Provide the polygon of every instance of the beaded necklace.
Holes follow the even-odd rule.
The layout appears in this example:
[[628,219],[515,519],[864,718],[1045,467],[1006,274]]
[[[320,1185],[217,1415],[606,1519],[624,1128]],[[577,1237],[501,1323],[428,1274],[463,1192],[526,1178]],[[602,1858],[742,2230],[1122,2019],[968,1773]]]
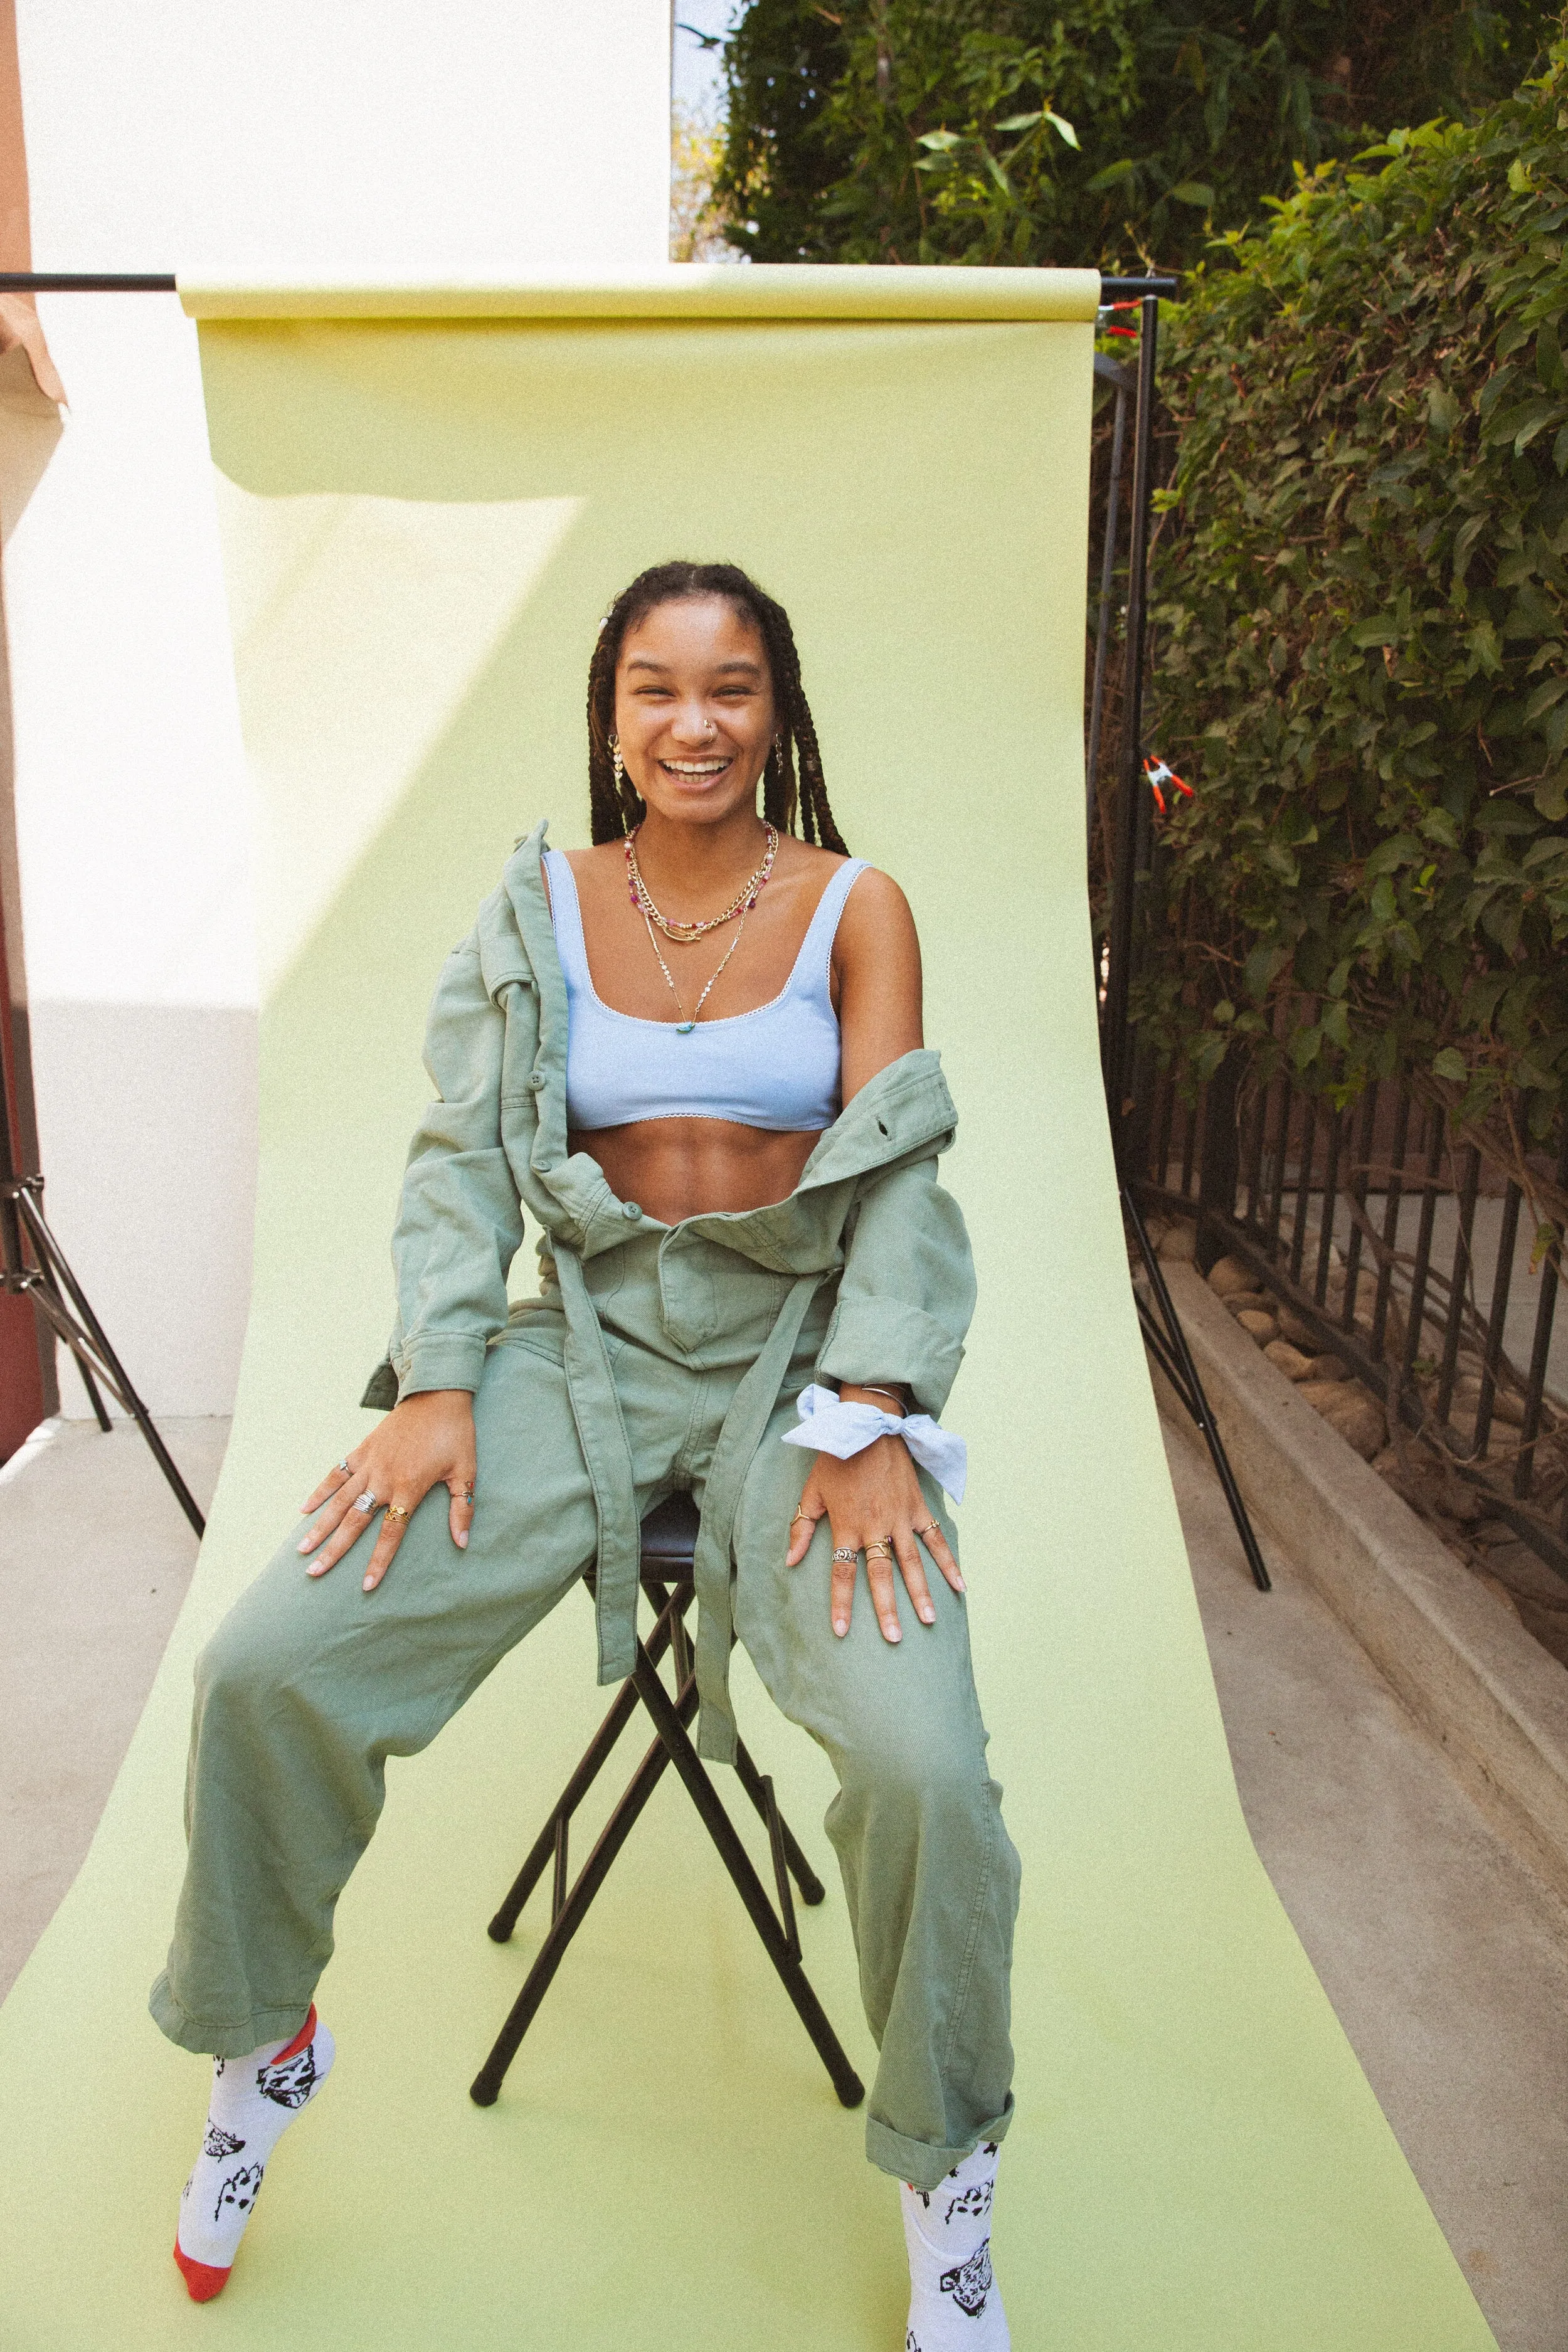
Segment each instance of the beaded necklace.
[[[764,857],[726,911],[705,921],[687,924],[667,919],[654,904],[637,863],[634,832],[626,836],[626,850],[631,901],[642,916],[655,956],[681,1014],[675,1026],[677,1034],[690,1034],[706,1001],[740,944],[746,918],[770,877],[780,835],[771,823],[765,824],[768,839]],[[689,1016],[655,936],[655,922],[671,940],[689,944],[738,917],[739,920],[731,944],[701,992]]]
[[657,907],[640,872],[635,846],[637,828],[626,835],[625,848],[631,900],[647,919],[656,923],[668,939],[686,945],[727,924],[752,906],[771,875],[779,839],[777,828],[764,820],[767,844],[763,857],[725,911],[709,919],[690,923],[666,917]]

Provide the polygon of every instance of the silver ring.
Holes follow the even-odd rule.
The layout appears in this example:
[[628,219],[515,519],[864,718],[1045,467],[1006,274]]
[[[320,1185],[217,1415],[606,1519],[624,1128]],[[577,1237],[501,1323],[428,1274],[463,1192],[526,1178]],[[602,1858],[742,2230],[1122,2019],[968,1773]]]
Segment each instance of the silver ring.
[[356,1499],[353,1507],[368,1516],[377,1506],[377,1498],[374,1493],[368,1489]]
[[353,1475],[349,1463],[345,1460],[340,1460],[335,1468],[346,1476]]
[[840,1547],[833,1550],[832,1559],[835,1563],[852,1564],[858,1559],[858,1548]]

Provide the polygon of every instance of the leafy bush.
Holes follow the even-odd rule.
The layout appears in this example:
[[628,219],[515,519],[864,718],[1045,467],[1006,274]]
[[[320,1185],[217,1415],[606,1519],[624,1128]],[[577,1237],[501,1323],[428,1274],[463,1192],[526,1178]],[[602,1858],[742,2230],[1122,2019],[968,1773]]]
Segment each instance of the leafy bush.
[[1214,1073],[1238,1038],[1267,1064],[1279,1055],[1341,1104],[1401,1064],[1510,1166],[1555,1123],[1568,1072],[1568,384],[1563,339],[1568,302],[1568,41],[1543,77],[1468,128],[1439,124],[1396,134],[1354,164],[1307,174],[1262,235],[1227,238],[1229,265],[1201,278],[1176,317],[1163,383],[1181,439],[1155,553],[1159,749],[1198,790],[1163,828],[1149,900],[1151,953],[1137,998],[1147,1029],[1194,1079]]
[[732,241],[756,260],[1038,263],[1133,266],[1142,254],[1172,267],[1196,261],[1211,231],[1256,220],[1264,197],[1288,192],[1294,163],[1348,156],[1392,122],[1475,111],[1506,94],[1531,67],[1557,12],[1542,0],[1417,0],[1370,8],[1351,0],[750,0],[727,44],[729,142],[721,184]]

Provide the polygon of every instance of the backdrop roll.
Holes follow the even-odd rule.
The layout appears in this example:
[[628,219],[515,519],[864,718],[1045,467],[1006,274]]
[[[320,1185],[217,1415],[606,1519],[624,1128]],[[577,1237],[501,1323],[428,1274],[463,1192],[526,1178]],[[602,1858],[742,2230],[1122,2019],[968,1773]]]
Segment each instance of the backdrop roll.
[[[661,279],[658,293],[231,289],[195,296],[265,883],[262,1161],[254,1298],[236,1431],[196,1580],[88,1864],[0,2016],[0,2269],[16,2352],[157,2352],[216,2330],[228,2346],[416,2352],[509,2345],[890,2352],[902,2339],[904,2273],[893,2184],[872,2171],[673,1776],[668,1776],[563,1967],[495,2110],[475,2110],[465,2089],[538,1946],[539,1909],[498,1949],[483,1925],[599,1712],[588,1603],[569,1599],[422,1759],[392,1765],[385,1823],[344,1899],[321,2003],[341,2044],[332,2086],[284,2146],[223,2304],[192,2307],[169,2258],[177,2191],[205,2109],[204,2069],[163,2043],[143,2013],[183,1864],[179,1806],[192,1656],[321,1469],[365,1424],[355,1402],[391,1320],[387,1240],[406,1139],[425,1097],[417,1041],[433,978],[520,833],[548,814],[558,846],[586,840],[584,671],[600,614],[635,571],[674,554],[740,562],[791,609],[845,837],[907,887],[925,944],[929,1024],[961,1111],[947,1177],[969,1215],[982,1288],[969,1356],[947,1418],[973,1448],[962,1529],[982,1694],[1025,1877],[1015,1982],[1018,2113],[1003,2168],[995,2252],[1019,2352],[1479,2352],[1489,2336],[1253,1853],[1237,1803],[1130,1297],[1097,1064],[1084,871],[1081,714],[1093,278],[1010,271],[1005,306],[981,273],[878,272],[888,292],[791,271],[776,305],[759,268]],[[842,1901],[820,1820],[831,1778],[736,1664],[742,1727],[831,1888],[802,1923],[808,1967],[857,2063],[871,2071]]]

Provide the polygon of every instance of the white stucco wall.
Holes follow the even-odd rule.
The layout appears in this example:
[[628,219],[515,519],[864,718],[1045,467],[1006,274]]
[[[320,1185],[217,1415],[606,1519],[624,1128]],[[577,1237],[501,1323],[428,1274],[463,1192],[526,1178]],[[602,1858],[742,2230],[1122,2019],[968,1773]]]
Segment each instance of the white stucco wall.
[[[231,1403],[247,1303],[254,1156],[255,961],[247,805],[194,332],[173,297],[68,295],[39,303],[72,405],[61,438],[19,521],[9,516],[4,595],[16,709],[17,832],[40,1143],[51,1221],[133,1379],[155,1412],[225,1412]],[[439,11],[405,0],[18,0],[19,37],[36,268],[424,271],[655,266],[667,254],[668,0],[456,0]],[[63,1410],[88,1410],[68,1360],[60,1367]]]

